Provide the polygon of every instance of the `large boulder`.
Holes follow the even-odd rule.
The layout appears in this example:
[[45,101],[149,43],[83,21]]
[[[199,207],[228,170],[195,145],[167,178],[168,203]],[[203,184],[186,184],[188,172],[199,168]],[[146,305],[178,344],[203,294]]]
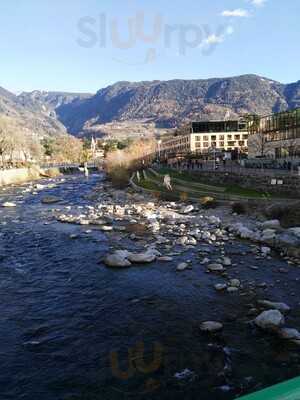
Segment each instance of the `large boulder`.
[[120,251],[106,256],[104,260],[105,265],[112,268],[126,268],[131,266],[132,265],[130,261],[127,258],[127,252],[124,252]]
[[143,253],[129,253],[127,258],[128,258],[129,261],[133,263],[150,263],[154,261],[155,261],[159,254],[156,250],[150,249]]
[[255,320],[255,324],[260,328],[264,330],[267,330],[276,331],[285,323],[285,319],[283,315],[280,311],[276,310],[269,310],[261,313]]

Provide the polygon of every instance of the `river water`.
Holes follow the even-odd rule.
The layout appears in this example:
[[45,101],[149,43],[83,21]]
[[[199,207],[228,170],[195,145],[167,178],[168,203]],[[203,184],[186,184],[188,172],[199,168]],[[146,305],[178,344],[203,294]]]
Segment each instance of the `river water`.
[[[212,286],[220,281],[218,277],[208,274],[195,265],[192,270],[177,274],[173,263],[156,263],[120,271],[105,268],[101,261],[112,243],[113,238],[97,229],[86,232],[88,227],[60,224],[54,217],[58,210],[64,211],[67,206],[80,207],[94,204],[85,198],[102,178],[95,175],[87,179],[79,175],[55,180],[56,186],[33,194],[28,185],[0,190],[0,202],[13,201],[17,203],[17,208],[0,208],[0,400],[96,400],[138,398],[161,399],[233,399],[240,395],[300,375],[299,348],[284,344],[275,337],[256,330],[247,314],[257,297],[287,302],[293,310],[288,320],[292,327],[300,328],[299,288],[298,269],[279,259],[255,260],[249,244],[238,242],[227,245],[226,252],[237,265],[231,272],[233,277],[239,277],[247,288],[265,281],[267,286],[236,295],[218,294]],[[207,320],[215,320],[224,322],[224,331],[219,336],[200,335],[199,324]],[[41,199],[46,195],[54,195],[62,198],[62,202],[54,205],[41,205]],[[70,239],[71,234],[79,235],[77,239]],[[286,269],[287,273],[278,272],[280,268]],[[250,264],[260,269],[249,269]]]

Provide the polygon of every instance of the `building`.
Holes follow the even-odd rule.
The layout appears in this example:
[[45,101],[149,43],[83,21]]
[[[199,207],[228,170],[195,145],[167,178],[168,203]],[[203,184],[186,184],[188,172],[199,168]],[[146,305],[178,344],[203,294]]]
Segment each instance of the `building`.
[[192,153],[193,154],[207,154],[213,151],[227,152],[236,151],[247,153],[248,139],[248,135],[247,122],[241,118],[240,120],[222,121],[211,121],[193,122],[176,135],[165,139],[160,145],[160,156],[168,159],[171,155]]
[[300,109],[296,109],[291,111],[283,112],[263,117],[253,116],[248,122],[249,144],[249,158],[262,157],[277,159],[300,159]]

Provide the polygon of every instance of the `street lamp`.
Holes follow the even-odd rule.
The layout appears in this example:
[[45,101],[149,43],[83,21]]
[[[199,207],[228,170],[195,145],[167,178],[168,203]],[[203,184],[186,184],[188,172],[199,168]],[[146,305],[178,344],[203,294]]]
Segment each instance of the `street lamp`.
[[162,140],[160,139],[157,141],[158,145],[158,151],[159,161],[161,157],[161,146]]

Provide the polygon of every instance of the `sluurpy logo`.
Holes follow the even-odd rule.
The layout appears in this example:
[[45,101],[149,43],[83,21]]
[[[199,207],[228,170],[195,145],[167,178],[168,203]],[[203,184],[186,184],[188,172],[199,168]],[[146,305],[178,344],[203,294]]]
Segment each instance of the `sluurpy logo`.
[[[152,360],[145,360],[145,346],[143,342],[139,342],[133,347],[128,349],[128,355],[125,369],[120,368],[123,360],[120,359],[118,352],[112,351],[109,356],[112,375],[120,382],[127,382],[132,379],[137,375],[140,374],[145,377],[143,384],[139,387],[138,392],[141,394],[145,394],[157,390],[160,386],[160,382],[153,377],[152,375],[159,371],[163,366],[163,347],[161,343],[155,342],[153,346]],[[131,390],[126,391],[118,387],[113,387],[114,390],[129,394],[133,394]]]
[[[123,62],[130,64],[146,64],[155,62],[159,55],[165,50],[173,50],[179,56],[186,56],[190,50],[197,49],[202,55],[207,56],[211,55],[227,36],[233,34],[233,27],[229,25],[221,25],[217,28],[213,29],[207,24],[200,25],[196,24],[169,24],[164,21],[164,16],[158,13],[147,19],[145,11],[137,11],[134,15],[124,19],[113,17],[110,18],[106,13],[100,13],[97,17],[87,16],[83,17],[78,21],[77,28],[79,35],[77,38],[77,44],[81,47],[88,49],[98,47],[99,49],[110,48],[118,52],[117,56],[112,56],[116,61]],[[123,53],[120,59],[120,53],[126,51],[136,48],[142,45],[144,53],[141,59],[133,62],[124,60]],[[146,25],[151,27],[147,30]]]

